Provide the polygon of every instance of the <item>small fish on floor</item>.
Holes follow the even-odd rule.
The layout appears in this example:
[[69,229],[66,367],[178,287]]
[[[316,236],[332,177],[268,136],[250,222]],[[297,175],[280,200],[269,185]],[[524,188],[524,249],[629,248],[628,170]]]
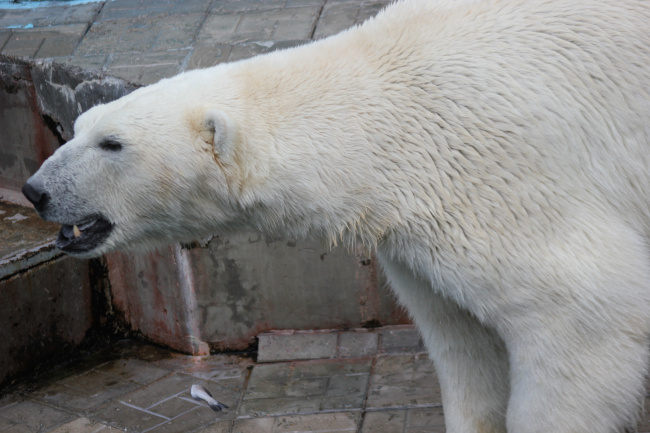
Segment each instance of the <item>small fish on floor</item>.
[[215,400],[210,392],[204,387],[200,385],[192,385],[190,391],[192,398],[198,401],[202,400],[206,402],[213,411],[218,412],[224,409],[228,409],[228,406]]

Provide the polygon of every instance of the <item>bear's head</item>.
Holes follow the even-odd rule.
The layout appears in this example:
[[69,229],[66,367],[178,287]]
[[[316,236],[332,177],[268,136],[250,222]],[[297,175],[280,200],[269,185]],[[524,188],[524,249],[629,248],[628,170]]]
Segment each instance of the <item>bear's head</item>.
[[[42,218],[63,224],[55,245],[67,253],[81,257],[93,257],[117,249],[142,246],[147,247],[176,240],[195,239],[213,232],[220,227],[238,224],[236,216],[241,209],[241,195],[233,195],[231,190],[241,188],[241,141],[230,115],[220,108],[200,106],[193,97],[184,94],[184,87],[161,83],[134,92],[119,100],[92,108],[77,119],[74,129],[74,138],[57,150],[25,184],[23,191]],[[185,102],[192,98],[192,105]]]

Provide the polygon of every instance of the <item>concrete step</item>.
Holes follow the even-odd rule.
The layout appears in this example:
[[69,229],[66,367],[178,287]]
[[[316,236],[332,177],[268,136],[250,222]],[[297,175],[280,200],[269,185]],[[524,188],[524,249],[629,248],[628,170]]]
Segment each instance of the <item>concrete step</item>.
[[58,231],[58,225],[40,220],[34,209],[0,201],[0,296],[3,301],[0,305],[0,385],[19,375],[31,373],[35,368],[65,358],[72,348],[80,344],[93,324],[91,286],[88,261],[67,258],[54,247],[54,240]]
[[392,353],[425,353],[424,345],[416,328],[412,325],[396,325],[373,329],[365,328],[341,331],[337,330],[287,330],[273,331],[262,333],[257,337],[259,342],[257,362],[262,363],[295,360],[335,359],[357,358]]
[[40,219],[33,209],[0,200],[0,280],[62,255],[54,248],[54,242],[59,228],[57,224],[47,222]]
[[0,171],[0,296],[3,301],[0,305],[0,386],[18,376],[29,373],[38,367],[62,360],[69,356],[72,349],[83,341],[93,322],[91,303],[91,286],[88,262],[68,258],[55,248],[54,241],[58,232],[58,225],[41,220],[19,191],[25,181],[62,142],[61,131],[54,128],[52,117],[42,113],[44,99],[37,95],[32,65],[24,61],[0,58]]

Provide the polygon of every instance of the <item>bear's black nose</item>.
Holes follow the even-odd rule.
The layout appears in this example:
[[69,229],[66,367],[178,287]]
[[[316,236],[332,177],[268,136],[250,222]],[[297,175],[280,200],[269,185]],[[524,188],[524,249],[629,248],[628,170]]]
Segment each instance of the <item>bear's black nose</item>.
[[33,185],[28,180],[22,188],[22,192],[27,199],[32,203],[37,211],[42,211],[45,207],[49,198],[48,194],[37,186]]

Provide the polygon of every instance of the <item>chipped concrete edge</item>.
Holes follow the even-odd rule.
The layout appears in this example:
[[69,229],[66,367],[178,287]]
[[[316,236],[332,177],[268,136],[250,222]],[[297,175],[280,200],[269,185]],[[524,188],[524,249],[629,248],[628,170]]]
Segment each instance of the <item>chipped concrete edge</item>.
[[55,62],[49,59],[30,62],[32,79],[37,95],[42,114],[50,117],[56,124],[58,134],[65,141],[72,139],[74,122],[79,115],[96,105],[111,102],[131,92],[140,86],[121,79],[93,71],[85,70],[77,66],[66,65]]
[[0,259],[0,280],[36,266],[42,263],[46,262],[63,255],[63,253],[55,247],[54,240],[49,240],[33,248],[22,250],[12,255]]

